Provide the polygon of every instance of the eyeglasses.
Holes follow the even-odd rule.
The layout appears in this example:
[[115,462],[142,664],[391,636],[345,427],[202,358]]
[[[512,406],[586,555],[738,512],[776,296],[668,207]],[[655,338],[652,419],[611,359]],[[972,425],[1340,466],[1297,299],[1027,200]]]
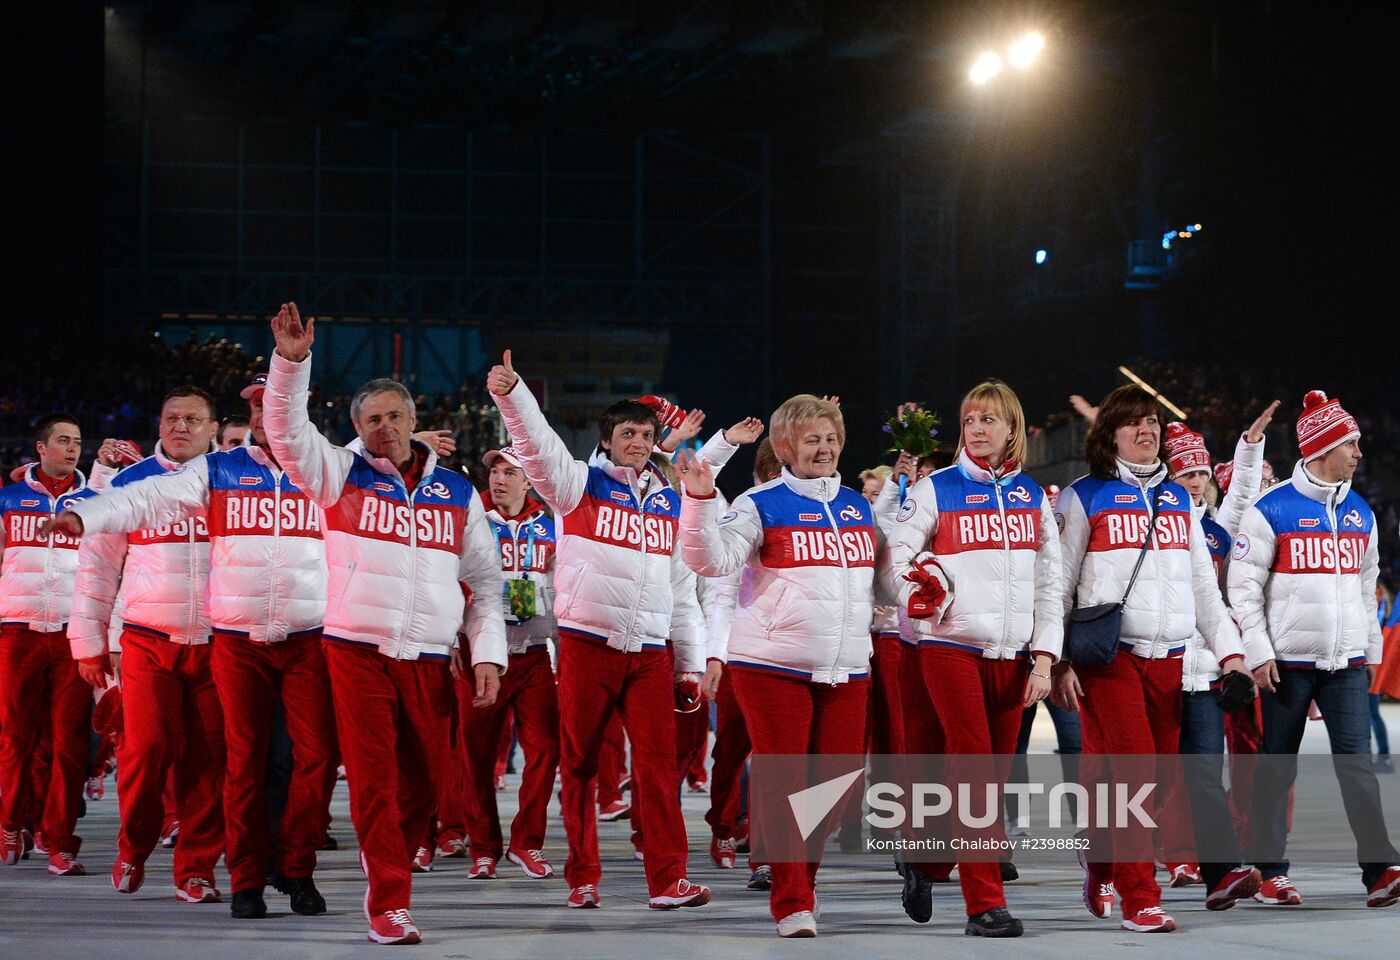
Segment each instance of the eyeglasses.
[[212,422],[213,418],[189,415],[185,416],[172,415],[161,418],[163,425],[171,428],[175,428],[182,424],[191,430],[197,429],[207,423]]

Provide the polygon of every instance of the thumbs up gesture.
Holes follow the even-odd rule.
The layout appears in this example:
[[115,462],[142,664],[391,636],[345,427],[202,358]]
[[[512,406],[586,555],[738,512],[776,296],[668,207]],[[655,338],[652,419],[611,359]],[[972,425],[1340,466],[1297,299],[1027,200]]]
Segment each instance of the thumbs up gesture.
[[511,350],[504,350],[501,364],[493,366],[487,377],[487,387],[489,392],[495,395],[502,396],[509,394],[520,379],[512,365]]

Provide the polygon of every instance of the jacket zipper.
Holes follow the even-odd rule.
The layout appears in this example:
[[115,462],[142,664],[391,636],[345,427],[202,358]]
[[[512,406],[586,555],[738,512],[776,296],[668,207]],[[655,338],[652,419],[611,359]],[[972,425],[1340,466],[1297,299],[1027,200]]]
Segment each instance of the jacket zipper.
[[[273,473],[274,487],[274,516],[273,567],[274,571],[281,571],[282,567],[280,553],[281,538],[280,519],[280,496],[282,488],[282,478]],[[275,572],[269,587],[267,614],[263,642],[269,642],[272,631],[274,603],[279,577]]]
[[[54,535],[50,533],[45,554],[45,566],[43,584],[52,584],[54,541]],[[43,625],[47,626],[52,623],[51,612],[53,608],[53,589],[44,589]],[[50,510],[49,515],[51,519],[57,515],[57,509],[58,497],[49,497]]]
[[1003,612],[1003,634],[1001,645],[994,653],[999,655],[1006,647],[1009,639],[1009,608],[1011,597],[1010,574],[1011,559],[1009,543],[1009,533],[1001,488],[994,478],[993,485],[997,499],[998,510],[1002,521],[1002,532],[1004,561],[1003,580],[1004,591]]
[[822,478],[818,492],[823,499],[823,506],[834,531],[838,556],[843,570],[842,581],[842,620],[835,659],[832,664],[829,684],[833,686],[837,685],[837,672],[843,651],[849,617],[850,593],[849,572],[844,547],[841,541],[840,529],[831,510],[830,501],[826,498],[828,478]]
[[[641,569],[634,601],[630,614],[626,637],[630,640],[635,634],[635,625],[644,593],[646,579],[648,554],[645,527],[645,508],[647,497],[642,496],[641,489],[642,474],[637,474],[637,488],[632,491],[634,502],[637,506],[639,520],[640,538]],[[638,652],[643,647],[638,641]],[[623,652],[633,652],[625,647]]]
[[1329,492],[1326,507],[1334,543],[1334,607],[1338,612],[1330,663],[1335,668],[1339,663],[1338,653],[1341,639],[1342,609],[1340,597],[1341,575],[1339,532],[1336,514],[1336,496],[1338,491],[1335,489]]
[[410,491],[400,476],[400,483],[407,495],[410,518],[410,532],[409,536],[410,562],[409,593],[404,626],[397,643],[397,647],[393,655],[395,659],[408,659],[403,656],[406,639],[411,629],[411,624],[417,593],[417,551],[416,494],[428,478],[425,464],[425,471],[415,488]]
[[1142,489],[1148,512],[1147,538],[1151,545],[1154,564],[1155,578],[1159,595],[1157,632],[1152,644],[1151,653],[1155,654],[1161,642],[1166,610],[1165,597],[1158,540],[1155,536],[1151,488],[1144,484]]

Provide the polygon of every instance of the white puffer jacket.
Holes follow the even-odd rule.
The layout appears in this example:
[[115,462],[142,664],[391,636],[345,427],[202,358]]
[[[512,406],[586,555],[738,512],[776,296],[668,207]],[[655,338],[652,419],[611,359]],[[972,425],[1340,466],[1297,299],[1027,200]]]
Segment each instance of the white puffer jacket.
[[1218,663],[1243,654],[1239,634],[1223,601],[1200,523],[1192,516],[1189,496],[1181,485],[1166,481],[1166,466],[1142,482],[1120,463],[1118,477],[1108,480],[1086,475],[1062,491],[1055,510],[1065,574],[1064,615],[1076,604],[1082,608],[1121,601],[1148,532],[1150,499],[1160,491],[1160,507],[1151,544],[1123,613],[1120,645],[1149,660],[1182,656],[1193,632],[1199,629]]
[[781,477],[741,494],[728,512],[720,516],[721,498],[685,496],[681,516],[681,546],[686,562],[701,576],[726,577],[747,565],[753,573],[747,589],[741,588],[729,638],[728,666],[771,671],[820,683],[840,683],[868,675],[871,648],[870,627],[874,597],[876,563],[884,547],[869,504],[861,495],[840,485],[840,477],[801,479],[784,470]]
[[118,488],[75,507],[89,533],[123,532],[202,516],[207,520],[211,549],[208,609],[214,632],[241,636],[256,642],[273,643],[320,629],[326,605],[327,577],[321,508],[302,493],[262,449],[250,445],[198,457],[172,473],[156,475]]
[[1229,594],[1248,650],[1247,665],[1252,668],[1273,658],[1285,667],[1310,667],[1333,671],[1364,663],[1380,664],[1382,657],[1382,637],[1377,616],[1378,547],[1374,513],[1348,482],[1329,484],[1319,482],[1299,461],[1290,480],[1263,493],[1248,510],[1235,540],[1227,575]]
[[36,464],[31,464],[23,479],[0,489],[0,624],[21,626],[37,632],[52,632],[64,629],[70,619],[74,584],[78,566],[79,540],[62,535],[37,536],[39,524],[54,515],[96,495],[81,472],[75,472],[75,487],[55,499],[35,477]]
[[990,659],[1010,659],[1034,650],[1059,659],[1063,638],[1064,583],[1059,538],[1044,490],[1016,467],[997,478],[962,452],[958,462],[915,483],[893,521],[884,531],[889,545],[889,565],[884,571],[889,589],[905,609],[917,586],[904,578],[919,555],[928,550],[938,559],[950,582],[949,602],[935,617],[913,620],[918,642],[967,649]]
[[[70,646],[75,659],[93,658],[108,651],[108,632],[115,606],[127,629],[176,643],[197,645],[210,642],[210,624],[207,607],[210,549],[206,517],[197,516],[165,522],[126,533],[87,533],[82,539],[74,591],[73,617],[69,629]],[[169,459],[158,442],[152,455],[120,471],[110,482],[113,491],[153,476],[178,470],[181,465]]]
[[674,647],[676,672],[703,672],[705,661],[704,634],[693,575],[674,550],[681,497],[650,464],[642,473],[615,465],[599,452],[588,464],[574,459],[547,421],[522,378],[507,396],[493,396],[527,476],[536,493],[554,510],[560,529],[555,582],[555,611],[561,638],[600,643],[626,653]]
[[508,596],[503,592],[502,601],[505,618],[509,654],[514,656],[535,648],[546,647],[557,638],[557,622],[553,613],[554,595],[553,583],[557,541],[554,521],[537,501],[528,497],[520,516],[507,518],[494,506],[487,515],[500,552],[504,588],[508,588],[512,579],[529,580],[535,584],[535,615],[523,620],[511,614]]
[[[274,353],[264,398],[264,426],[272,451],[296,485],[326,510],[324,535],[329,573],[324,635],[327,640],[372,646],[392,659],[448,659],[462,625],[470,645],[470,662],[507,665],[499,556],[479,496],[460,473],[438,465],[436,453],[414,440],[418,453],[426,458],[422,477],[411,492],[392,463],[332,445],[306,417],[311,358],[296,364]],[[473,592],[470,604],[464,604],[463,583]]]
[[[1234,471],[1229,490],[1213,513],[1203,504],[1193,506],[1193,514],[1202,524],[1207,536],[1208,546],[1218,573],[1222,570],[1221,559],[1228,558],[1229,543],[1236,535],[1245,513],[1258,493],[1262,483],[1264,441],[1249,443],[1242,435],[1235,450]],[[1183,690],[1187,692],[1208,691],[1221,674],[1219,665],[1206,646],[1205,640],[1199,631],[1195,631],[1186,649],[1183,661]],[[1222,530],[1226,541],[1219,550],[1211,542],[1211,538],[1219,536]],[[1217,579],[1224,590],[1224,577],[1218,574]],[[1212,522],[1221,530],[1211,529]]]

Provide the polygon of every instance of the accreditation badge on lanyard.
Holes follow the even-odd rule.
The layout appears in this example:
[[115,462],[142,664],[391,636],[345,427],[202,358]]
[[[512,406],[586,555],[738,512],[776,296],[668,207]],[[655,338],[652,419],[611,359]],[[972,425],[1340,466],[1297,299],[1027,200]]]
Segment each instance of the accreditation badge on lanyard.
[[519,551],[518,534],[517,543],[518,572],[503,579],[503,598],[504,618],[508,624],[522,624],[535,616],[537,612],[538,587],[530,571],[533,562],[535,541],[534,522],[522,524],[526,530],[526,543],[523,553]]

